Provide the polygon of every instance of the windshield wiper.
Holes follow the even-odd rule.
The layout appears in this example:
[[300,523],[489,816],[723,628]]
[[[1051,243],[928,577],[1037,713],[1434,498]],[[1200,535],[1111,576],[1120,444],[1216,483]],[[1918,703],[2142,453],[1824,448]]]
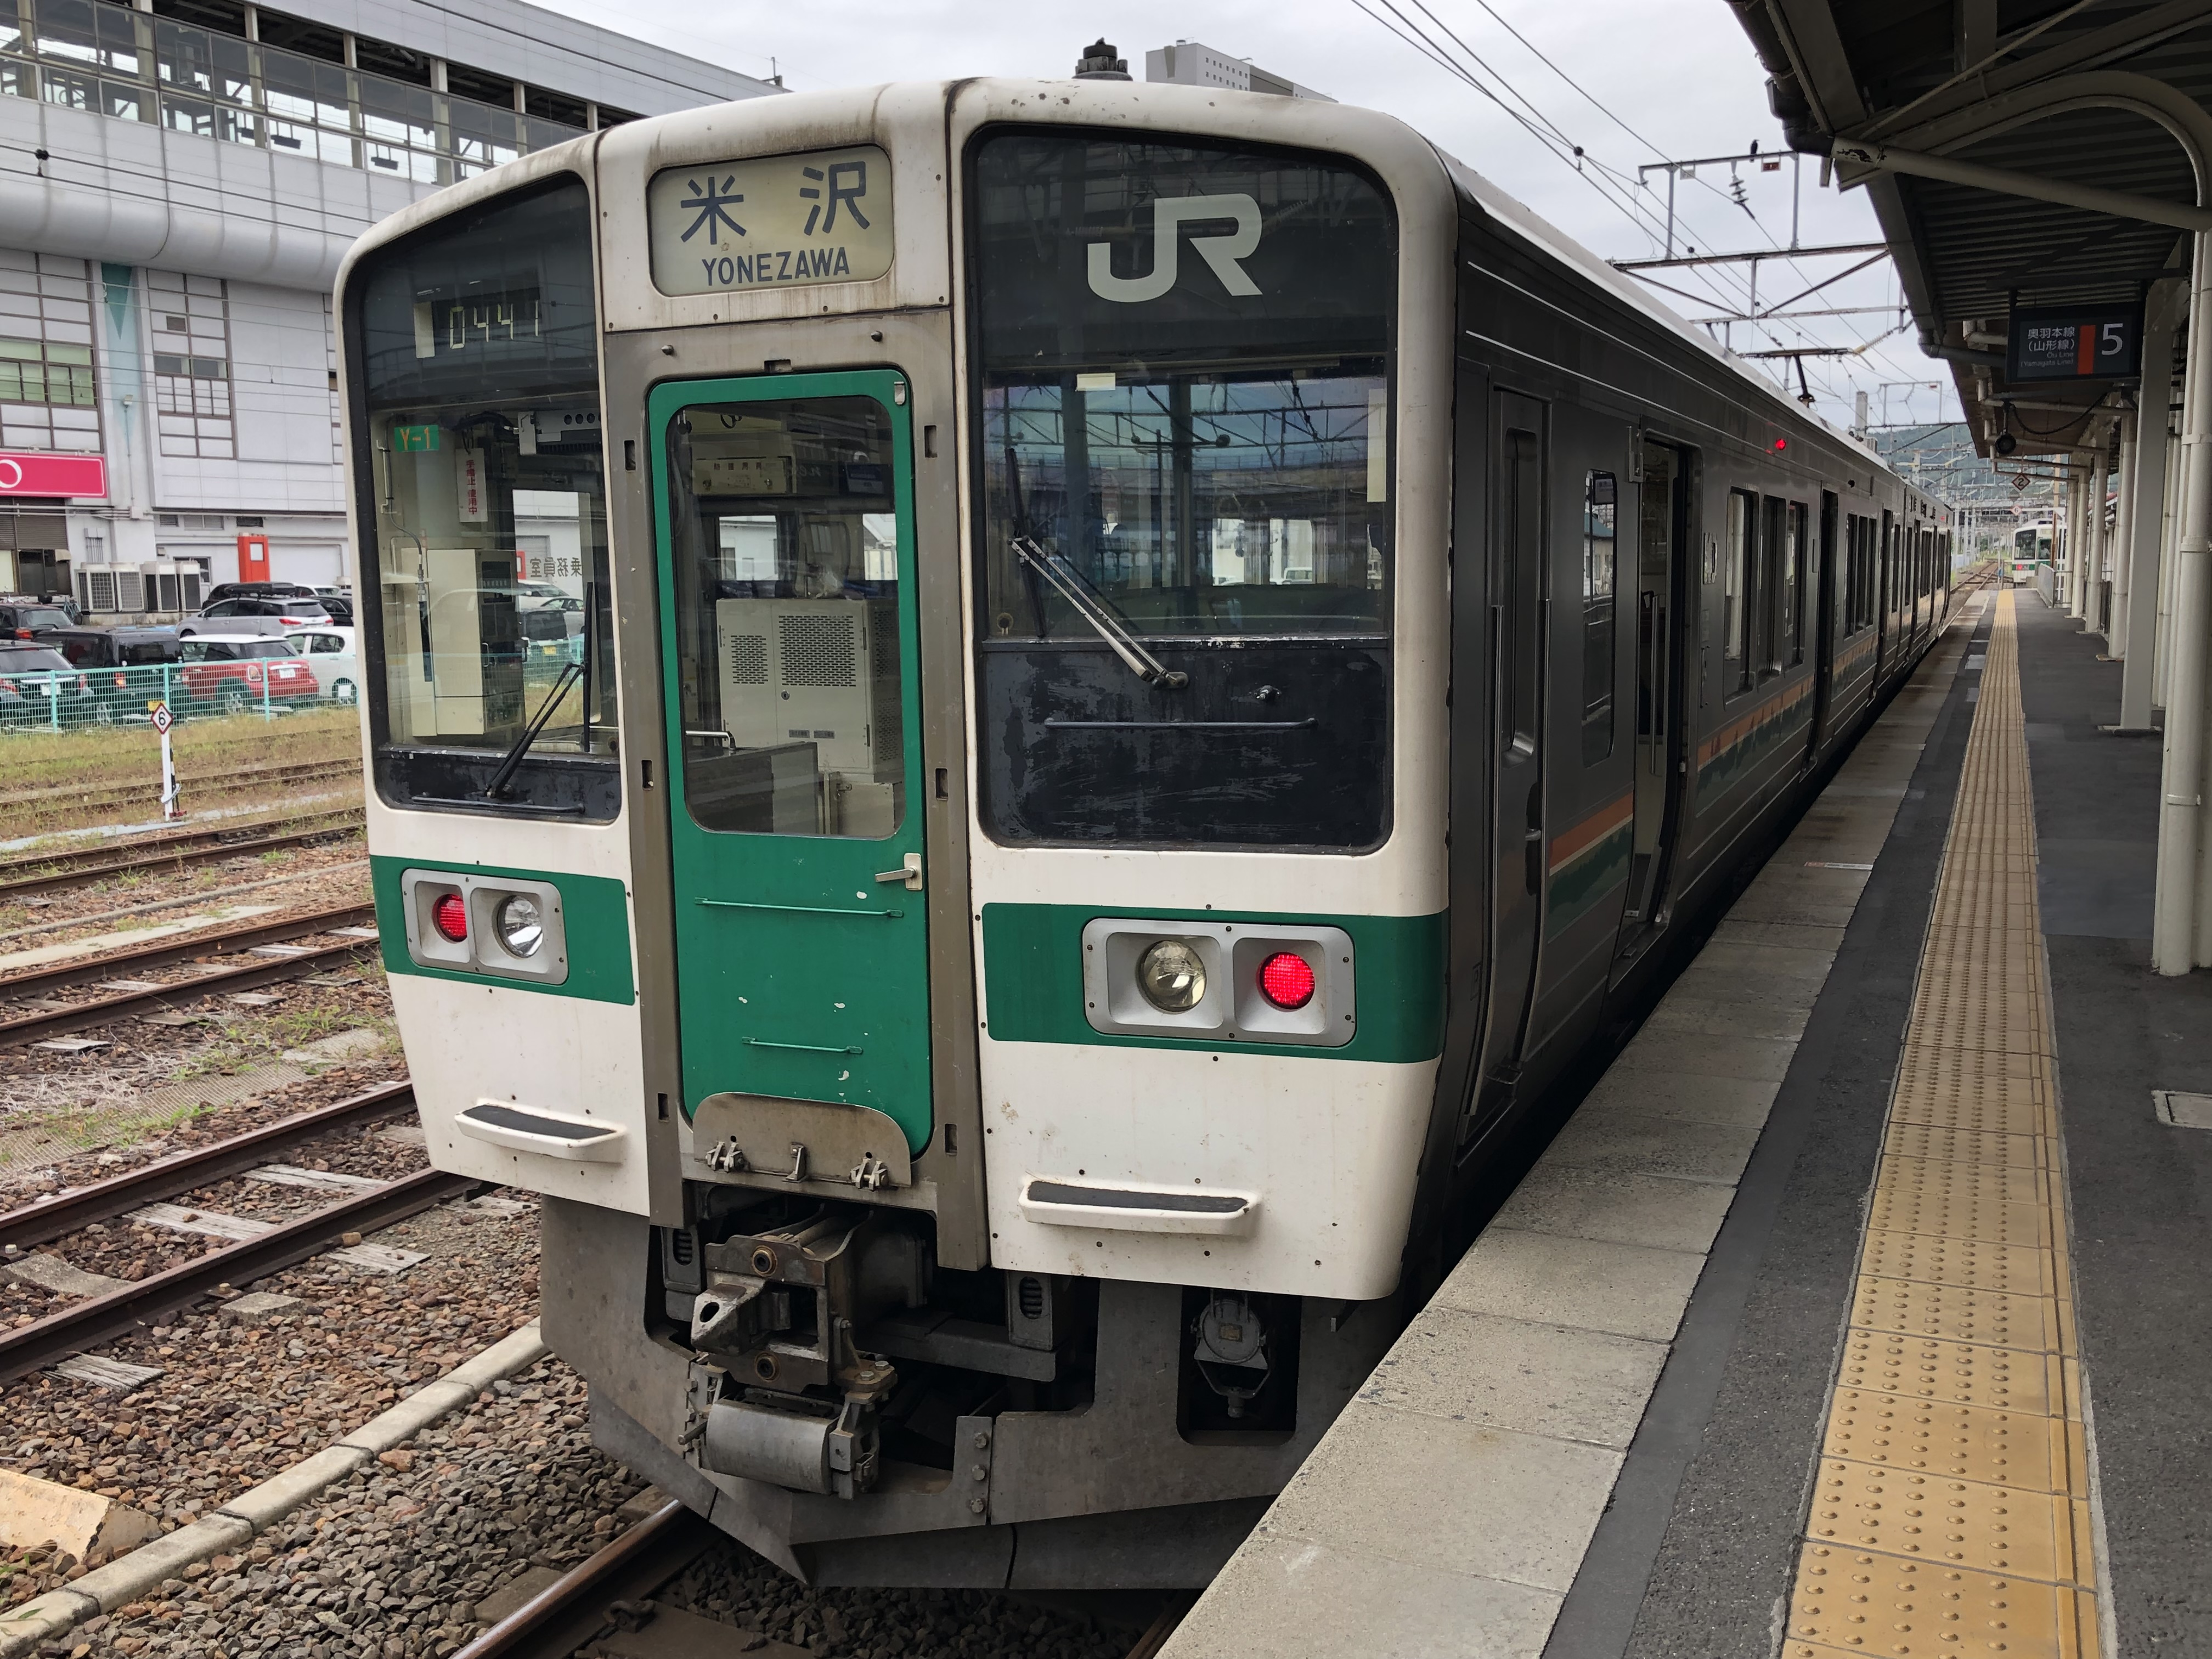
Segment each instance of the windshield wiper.
[[566,690],[583,674],[581,665],[573,661],[564,664],[552,689],[537,713],[506,754],[483,793],[487,799],[503,800],[509,781],[544,727]]
[[[1014,443],[1010,436],[1005,448],[1012,521],[1010,546],[1024,566],[1050,584],[1141,681],[1169,689],[1181,689],[1189,683],[1186,673],[1165,669],[1101,599],[1091,593],[1082,576],[1060,556],[1047,551],[1033,537],[1030,520],[1023,498],[1019,463]],[[1041,636],[1046,630],[1044,607],[1032,584],[1030,590]]]
[[1189,684],[1188,675],[1181,672],[1166,669],[1103,604],[1085,591],[1081,575],[1060,556],[1048,552],[1030,537],[1017,534],[1009,542],[1017,556],[1047,580],[1142,681],[1168,689],[1180,689]]

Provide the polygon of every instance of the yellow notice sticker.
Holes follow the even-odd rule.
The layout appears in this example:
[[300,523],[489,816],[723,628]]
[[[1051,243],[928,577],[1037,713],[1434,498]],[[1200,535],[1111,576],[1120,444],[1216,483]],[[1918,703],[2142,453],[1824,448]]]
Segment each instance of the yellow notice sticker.
[[890,167],[886,153],[872,145],[666,169],[655,175],[647,187],[648,236],[653,282],[664,294],[684,295],[879,278],[889,270],[893,253]]

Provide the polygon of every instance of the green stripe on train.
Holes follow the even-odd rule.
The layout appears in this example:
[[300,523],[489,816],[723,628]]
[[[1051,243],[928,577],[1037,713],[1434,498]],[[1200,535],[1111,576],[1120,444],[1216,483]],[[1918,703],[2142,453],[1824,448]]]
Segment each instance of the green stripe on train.
[[1634,827],[1632,820],[1587,847],[1550,876],[1545,937],[1553,939],[1589,914],[1605,898],[1620,891],[1625,884],[1631,862]]
[[[1133,912],[1126,907],[990,903],[982,911],[987,1030],[1000,1041],[1256,1053],[1318,1060],[1409,1062],[1432,1060],[1441,1052],[1443,1022],[1443,914],[1403,917],[1156,909]],[[1351,1042],[1334,1048],[1107,1034],[1094,1030],[1085,1017],[1082,931],[1094,919],[1135,915],[1158,920],[1337,927],[1352,935],[1355,954],[1357,1032]]]
[[[624,883],[611,878],[520,868],[372,855],[370,862],[382,957],[386,972],[626,1005],[636,1000],[632,971],[627,896]],[[482,877],[507,877],[551,884],[560,893],[570,969],[565,982],[554,986],[495,974],[465,972],[420,965],[410,957],[405,941],[401,876],[409,868]]]

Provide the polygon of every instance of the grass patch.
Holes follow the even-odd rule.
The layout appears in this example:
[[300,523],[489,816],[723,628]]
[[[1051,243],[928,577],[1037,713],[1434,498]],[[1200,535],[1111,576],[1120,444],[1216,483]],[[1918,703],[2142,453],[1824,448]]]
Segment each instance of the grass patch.
[[310,1005],[277,1009],[223,1026],[204,1048],[171,1073],[170,1081],[182,1082],[214,1075],[232,1075],[252,1068],[276,1063],[284,1052],[347,1030],[374,1030],[382,1041],[377,1054],[398,1053],[398,1037],[395,1023],[388,1015],[365,1015],[344,1006]]
[[[139,821],[158,813],[161,741],[149,726],[75,728],[58,732],[13,731],[0,732],[0,838],[12,839],[104,823]],[[358,714],[351,709],[311,709],[266,722],[258,716],[183,720],[172,733],[176,769],[187,785],[186,807],[198,805],[188,787],[194,781],[218,781],[252,769],[357,758],[361,742]],[[85,806],[66,800],[22,799],[42,790],[143,785],[143,801],[134,796],[128,804]],[[343,779],[307,786],[318,794],[344,785]]]

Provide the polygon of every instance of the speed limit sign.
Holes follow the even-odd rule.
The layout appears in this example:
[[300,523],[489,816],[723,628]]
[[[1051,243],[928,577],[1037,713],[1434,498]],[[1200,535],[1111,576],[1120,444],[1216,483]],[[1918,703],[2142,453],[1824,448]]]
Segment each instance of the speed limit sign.
[[164,736],[167,734],[173,724],[173,717],[167,702],[155,703],[150,722],[156,732]]

